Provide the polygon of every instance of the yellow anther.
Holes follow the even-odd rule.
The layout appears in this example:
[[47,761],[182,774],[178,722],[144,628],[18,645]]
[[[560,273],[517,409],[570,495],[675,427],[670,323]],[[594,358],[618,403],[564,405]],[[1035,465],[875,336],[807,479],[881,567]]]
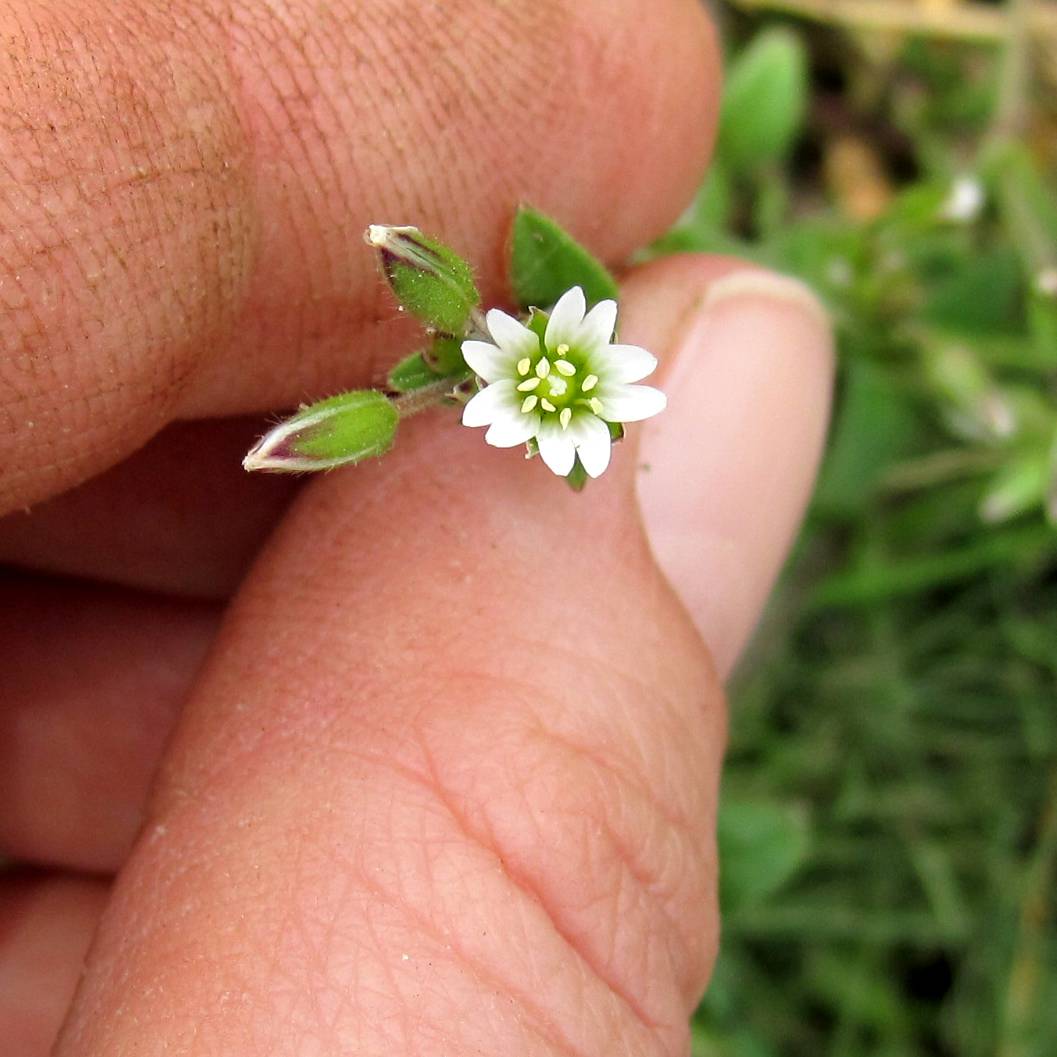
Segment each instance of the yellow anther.
[[536,388],[540,385],[542,380],[536,377],[532,377],[520,382],[516,387],[518,391],[527,392]]
[[565,356],[570,350],[570,346],[566,343],[562,343],[557,346],[556,352],[560,356]]
[[536,375],[541,379],[546,378],[550,372],[550,363],[546,357],[542,357],[537,363],[535,369]]
[[589,392],[596,386],[599,380],[597,375],[591,374],[584,379],[581,387],[583,392]]
[[561,374],[567,377],[571,377],[576,374],[576,367],[566,360],[560,358],[554,365],[557,371]]
[[524,357],[517,362],[516,368],[519,375],[524,376],[528,374],[531,367],[531,361],[529,357]]
[[550,412],[554,412],[556,409],[555,405],[545,398],[541,399],[541,405],[544,410]]
[[560,413],[559,418],[562,429],[567,429],[571,421],[572,415],[572,409],[566,406]]
[[590,398],[590,406],[592,410],[596,415],[601,415],[603,408],[603,403],[597,398]]
[[528,413],[533,410],[536,405],[539,401],[539,398],[535,395],[528,395],[521,404],[521,413]]

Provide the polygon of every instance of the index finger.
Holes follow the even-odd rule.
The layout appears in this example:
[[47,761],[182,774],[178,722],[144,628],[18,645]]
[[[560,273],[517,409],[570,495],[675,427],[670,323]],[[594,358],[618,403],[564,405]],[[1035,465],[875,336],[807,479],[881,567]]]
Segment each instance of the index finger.
[[0,363],[0,512],[36,501],[114,464],[172,419],[289,405],[370,379],[375,361],[408,345],[415,331],[396,317],[358,240],[368,221],[413,222],[444,236],[479,267],[488,297],[498,297],[505,226],[518,200],[527,199],[555,215],[602,255],[614,259],[662,228],[684,202],[700,175],[714,124],[717,65],[711,30],[696,0],[553,0],[506,4],[478,0],[432,5],[383,0],[315,5],[301,0],[154,4],[147,0],[87,1],[71,10],[22,1],[0,13],[0,28],[17,43],[0,58],[0,334],[9,354]]

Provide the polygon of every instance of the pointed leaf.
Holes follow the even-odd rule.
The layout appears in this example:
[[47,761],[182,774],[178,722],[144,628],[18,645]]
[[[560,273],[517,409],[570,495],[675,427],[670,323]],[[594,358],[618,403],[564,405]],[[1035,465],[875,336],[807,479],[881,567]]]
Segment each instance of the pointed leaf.
[[439,376],[426,361],[421,352],[416,352],[397,363],[390,371],[387,379],[389,388],[398,393],[410,392],[435,382]]
[[717,146],[717,158],[736,172],[750,171],[784,158],[802,128],[808,95],[807,61],[803,42],[789,30],[779,28],[766,30],[759,34],[738,57],[730,69],[723,100]]
[[524,310],[532,307],[551,308],[569,288],[577,285],[583,288],[589,306],[603,300],[619,298],[619,290],[615,279],[602,264],[553,220],[530,207],[521,207],[513,223],[511,277],[516,301]]

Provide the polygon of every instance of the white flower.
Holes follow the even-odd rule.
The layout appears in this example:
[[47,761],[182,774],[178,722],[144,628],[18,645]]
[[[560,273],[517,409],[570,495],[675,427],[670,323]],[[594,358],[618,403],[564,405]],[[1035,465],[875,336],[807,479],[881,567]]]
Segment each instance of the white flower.
[[658,364],[653,354],[633,345],[611,344],[617,316],[616,301],[601,301],[588,313],[582,288],[574,287],[561,296],[547,320],[544,338],[501,310],[490,310],[485,321],[494,343],[476,340],[463,341],[462,350],[466,362],[485,385],[465,406],[462,423],[472,427],[489,426],[485,440],[496,447],[513,447],[535,438],[541,458],[556,475],[566,477],[572,470],[577,456],[591,478],[602,474],[610,462],[611,435],[608,423],[625,423],[649,418],[666,408],[666,395],[653,387],[631,384],[648,376]]

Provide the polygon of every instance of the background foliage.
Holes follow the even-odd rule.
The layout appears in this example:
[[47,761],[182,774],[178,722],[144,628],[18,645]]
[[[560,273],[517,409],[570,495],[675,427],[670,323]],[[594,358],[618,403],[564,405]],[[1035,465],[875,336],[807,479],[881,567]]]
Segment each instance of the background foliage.
[[834,429],[818,493],[792,565],[733,692],[731,745],[720,828],[725,936],[716,976],[695,1022],[695,1057],[990,1055],[1034,1057],[1057,1052],[1057,693],[1057,200],[1057,8],[1044,3],[960,4],[947,0],[741,0],[724,12],[730,66],[716,166],[690,212],[651,252],[687,249],[738,253],[804,278],[823,294],[836,319],[842,355]]

